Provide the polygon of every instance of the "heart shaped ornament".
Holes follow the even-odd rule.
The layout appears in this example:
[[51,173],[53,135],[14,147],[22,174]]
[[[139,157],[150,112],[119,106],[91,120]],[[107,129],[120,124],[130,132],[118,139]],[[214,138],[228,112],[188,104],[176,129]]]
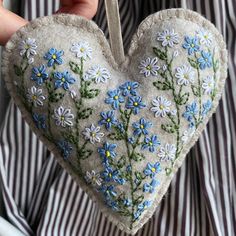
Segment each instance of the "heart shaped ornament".
[[40,18],[33,21],[15,33],[6,46],[3,62],[3,69],[8,89],[29,125],[39,138],[54,154],[58,161],[99,206],[103,213],[122,230],[133,234],[144,225],[153,214],[168,188],[169,184],[191,148],[198,139],[217,106],[223,90],[227,73],[227,52],[222,36],[212,24],[200,15],[189,10],[177,9],[170,9],[151,15],[142,22],[133,38],[129,52],[124,63],[120,67],[113,57],[103,33],[96,24],[77,16],[67,15],[59,15]]

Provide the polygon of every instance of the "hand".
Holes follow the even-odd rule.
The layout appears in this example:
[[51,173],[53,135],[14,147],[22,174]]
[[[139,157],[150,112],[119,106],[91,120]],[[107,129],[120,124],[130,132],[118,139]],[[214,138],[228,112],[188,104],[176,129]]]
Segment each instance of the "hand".
[[98,5],[98,0],[61,0],[61,6],[59,10],[58,9],[58,13],[64,13],[77,14],[87,18],[90,19],[96,14]]
[[[8,41],[11,36],[15,32],[20,28],[29,22],[27,22],[27,21],[15,14],[5,9],[4,9],[2,0],[0,0],[0,45],[4,45]],[[97,10],[98,4],[98,0],[61,0],[61,6],[59,10],[58,9],[58,13],[66,13],[77,14],[87,18],[90,19],[95,15]]]

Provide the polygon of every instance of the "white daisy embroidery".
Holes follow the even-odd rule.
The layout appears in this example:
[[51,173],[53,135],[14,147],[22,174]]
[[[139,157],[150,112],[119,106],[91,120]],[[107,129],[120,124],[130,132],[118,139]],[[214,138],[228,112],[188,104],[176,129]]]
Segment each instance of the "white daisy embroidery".
[[207,94],[211,94],[212,90],[214,89],[215,83],[214,78],[211,76],[207,76],[207,77],[203,79],[203,81],[202,88],[204,89],[204,93]]
[[192,69],[192,68],[184,64],[185,65],[176,68],[176,72],[175,77],[178,78],[177,83],[180,85],[188,85],[190,83],[194,83],[195,76],[195,72]]
[[194,133],[195,129],[194,128],[190,128],[186,130],[185,130],[181,138],[181,140],[184,144],[185,143],[191,138]]
[[71,109],[63,108],[61,105],[60,107],[54,110],[54,115],[52,116],[55,120],[56,121],[56,125],[59,126],[65,127],[68,126],[72,126],[73,124],[72,120],[74,119],[74,115],[71,113]]
[[155,117],[160,117],[158,116],[164,117],[168,114],[171,110],[170,111],[171,102],[169,101],[165,98],[161,96],[158,96],[157,98],[152,101],[153,108],[152,106],[151,111],[153,111],[155,113]]
[[71,48],[70,50],[77,55],[76,56],[76,57],[81,58],[85,60],[89,58],[90,59],[91,59],[92,49],[89,45],[89,43],[87,42],[81,42],[77,43],[74,43]]
[[29,89],[28,88],[28,93],[26,94],[27,98],[30,103],[34,103],[32,104],[36,107],[39,106],[43,106],[43,102],[46,98],[45,97],[42,93],[43,93],[42,89],[38,89],[34,86]]
[[97,186],[101,186],[102,182],[102,180],[99,173],[96,173],[95,170],[90,171],[92,172],[87,171],[85,177],[85,181],[86,179],[87,183],[91,184],[96,187]]
[[197,31],[197,36],[198,36],[200,40],[200,44],[208,46],[211,46],[212,42],[212,34],[209,32],[203,29],[199,29],[201,30]]
[[73,90],[71,90],[70,93],[71,98],[74,99],[75,99],[77,95],[75,91]]
[[90,68],[87,72],[84,78],[85,80],[89,80],[90,79],[95,80],[96,83],[106,83],[109,78],[110,80],[110,75],[109,71],[105,68],[100,67],[99,65],[97,65],[93,66],[91,69]]
[[172,47],[175,45],[173,44],[178,44],[179,42],[179,35],[176,33],[175,33],[173,29],[168,30],[168,29],[163,30],[165,31],[159,32],[157,34],[157,41],[161,41],[162,42],[162,46],[165,47],[167,46]]
[[97,142],[100,142],[102,137],[104,136],[104,133],[100,132],[100,127],[98,126],[96,127],[93,123],[90,128],[85,128],[85,132],[84,130],[83,134],[86,140],[88,140],[93,144]]
[[165,143],[167,144],[165,146],[160,148],[158,154],[157,154],[161,161],[165,161],[174,160],[176,151],[176,148],[174,144]]
[[147,77],[151,75],[155,76],[157,75],[157,71],[161,68],[157,65],[158,59],[156,57],[154,58],[148,58],[141,61],[139,66],[138,67],[140,70],[141,68],[140,73],[145,75],[145,77]]
[[177,50],[176,49],[173,53],[173,57],[178,57],[179,55],[179,51]]
[[30,64],[34,62],[34,58],[33,57],[37,54],[36,50],[37,48],[36,41],[35,39],[27,38],[27,39],[22,41],[19,45],[20,55],[21,56],[23,57],[24,56],[28,59],[28,63]]

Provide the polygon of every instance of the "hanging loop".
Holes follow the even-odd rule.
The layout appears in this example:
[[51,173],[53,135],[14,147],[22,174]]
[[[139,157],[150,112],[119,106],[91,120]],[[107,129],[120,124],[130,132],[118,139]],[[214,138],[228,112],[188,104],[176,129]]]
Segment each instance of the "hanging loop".
[[107,20],[108,24],[109,36],[112,54],[116,61],[119,65],[123,63],[125,60],[125,58],[123,44],[121,29],[120,19],[118,1],[116,0],[105,0],[105,4]]

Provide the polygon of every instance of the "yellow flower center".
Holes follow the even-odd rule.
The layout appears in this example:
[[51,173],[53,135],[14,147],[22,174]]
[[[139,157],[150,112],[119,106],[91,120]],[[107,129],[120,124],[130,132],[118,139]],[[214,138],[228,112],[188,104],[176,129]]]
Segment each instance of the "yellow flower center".
[[27,43],[25,46],[25,49],[29,49],[30,47]]
[[166,36],[166,39],[169,40],[170,40],[171,37],[170,36]]
[[138,106],[138,102],[134,102],[134,106]]
[[184,74],[184,77],[187,81],[188,79],[188,75],[186,74]]
[[116,94],[116,96],[114,96],[114,99],[117,100],[119,98]]
[[105,155],[107,156],[105,157],[110,157],[111,156],[110,151],[106,151]]
[[154,144],[151,142],[149,142],[149,146],[152,146]]
[[80,51],[81,52],[83,53],[85,50],[84,48],[81,48]]
[[153,167],[151,170],[154,174],[156,170],[157,169]]
[[140,125],[140,128],[143,129],[144,127],[144,125]]
[[61,121],[64,121],[65,119],[65,117],[63,116],[61,116]]
[[96,135],[96,133],[92,132],[91,135],[93,137],[97,136]]
[[53,59],[56,59],[57,57],[54,53],[52,56]]
[[38,72],[37,77],[41,77],[41,73],[39,73]]
[[193,44],[191,44],[192,49],[194,47],[196,46]]
[[112,175],[113,174],[109,173],[109,177],[112,177]]
[[64,81],[65,83],[65,78],[64,77],[61,79],[63,83]]
[[161,105],[159,106],[160,110],[163,110],[165,108],[163,107],[165,106]]
[[146,68],[147,70],[151,70],[151,66],[149,64]]
[[36,94],[35,96],[34,94],[32,97],[32,100],[36,100],[37,98]]
[[107,122],[110,122],[112,120],[109,118],[108,117]]
[[129,86],[126,88],[129,90],[132,88]]

